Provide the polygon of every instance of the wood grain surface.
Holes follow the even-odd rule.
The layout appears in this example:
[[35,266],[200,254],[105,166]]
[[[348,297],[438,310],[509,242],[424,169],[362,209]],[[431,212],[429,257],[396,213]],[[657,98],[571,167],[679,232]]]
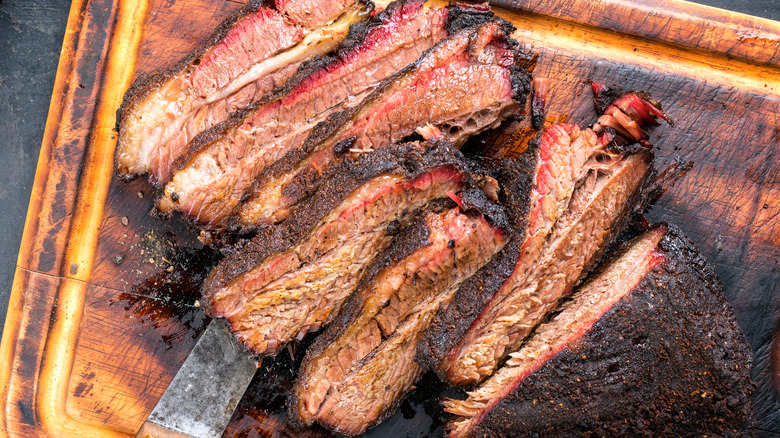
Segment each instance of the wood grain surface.
[[[158,220],[149,214],[156,194],[147,182],[121,183],[114,178],[111,159],[115,145],[114,112],[132,78],[172,63],[196,46],[225,17],[242,5],[238,2],[201,0],[78,0],[73,2],[39,161],[0,351],[0,436],[132,436],[153,407],[208,321],[196,303],[198,282],[216,255],[200,250],[195,234],[178,220]],[[533,1],[498,1],[500,14],[517,24],[515,36],[524,48],[538,55],[533,74],[551,78],[548,124],[566,120],[587,125],[595,120],[588,80],[646,90],[662,103],[677,124],[657,128],[652,135],[659,169],[679,160],[694,162],[692,170],[660,199],[648,217],[676,223],[695,241],[719,273],[757,358],[755,374],[757,428],[763,433],[780,432],[780,408],[770,360],[780,280],[780,27],[777,23],[676,0]],[[282,395],[291,382],[293,360],[286,353],[276,360],[266,360],[229,427],[226,436],[328,436],[320,429],[294,433],[284,420]],[[428,378],[398,413],[370,435],[408,430],[415,436],[438,435],[442,429],[430,419],[438,386]],[[518,131],[529,138],[535,133],[523,122]]]

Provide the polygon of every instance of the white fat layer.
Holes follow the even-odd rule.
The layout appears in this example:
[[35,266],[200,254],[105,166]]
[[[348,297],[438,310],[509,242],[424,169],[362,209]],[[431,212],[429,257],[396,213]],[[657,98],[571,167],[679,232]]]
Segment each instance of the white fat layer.
[[349,32],[350,25],[358,21],[360,17],[366,14],[365,6],[358,2],[332,23],[306,35],[302,41],[293,47],[259,63],[237,78],[229,85],[218,92],[211,95],[205,100],[205,104],[210,104],[226,98],[246,86],[271,73],[293,63],[300,62],[317,55],[321,55],[333,51]]

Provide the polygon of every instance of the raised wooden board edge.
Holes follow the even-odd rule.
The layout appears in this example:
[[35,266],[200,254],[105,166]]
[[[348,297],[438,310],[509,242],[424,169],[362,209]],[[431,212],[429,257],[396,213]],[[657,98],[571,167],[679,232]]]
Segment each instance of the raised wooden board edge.
[[[56,250],[63,259],[58,277],[62,278],[56,293],[56,306],[46,338],[45,356],[39,374],[36,391],[36,412],[44,434],[56,437],[124,437],[128,435],[103,426],[86,423],[70,416],[65,408],[67,386],[80,325],[106,198],[113,173],[113,154],[116,138],[114,130],[115,114],[134,72],[137,49],[140,43],[148,4],[147,0],[111,2],[99,15],[89,13],[98,9],[94,3],[83,0],[73,0],[70,11],[56,79],[17,264],[19,269],[29,269],[32,257],[43,249],[38,243],[39,236],[47,234],[53,227],[51,223],[41,224],[43,210],[54,203],[53,199],[59,187],[52,185],[50,171],[52,157],[68,138],[67,133],[60,132],[61,126],[85,126],[74,122],[86,122],[87,129],[78,133],[85,138],[84,150],[63,167],[77,181],[75,201],[65,207],[69,210],[66,226],[58,225],[59,229],[66,230],[66,245],[57,245]],[[17,272],[13,283],[0,351],[0,399],[5,408],[0,418],[0,435],[8,437],[9,382],[12,376],[13,348],[18,340],[21,296],[35,292],[22,289],[23,282]],[[95,69],[98,73],[89,88],[100,93],[86,112],[71,112],[78,90],[86,88],[76,76],[78,62],[84,57],[84,52],[104,54]],[[95,27],[105,29],[106,35],[99,47],[84,47],[93,40]],[[108,82],[113,87],[101,87]]]
[[[46,340],[44,365],[40,368],[36,395],[36,410],[44,433],[50,436],[91,437],[128,435],[103,426],[83,422],[69,416],[65,409],[66,391],[78,334],[108,187],[113,177],[114,113],[132,77],[148,4],[147,0],[127,1],[114,0],[108,4],[110,15],[98,17],[108,30],[101,47],[90,47],[103,55],[97,69],[103,72],[88,89],[99,94],[87,111],[79,112],[70,111],[79,89],[84,88],[75,74],[90,40],[93,4],[84,0],[74,0],[71,7],[25,227],[0,350],[0,399],[4,408],[0,421],[0,436],[8,436],[9,382],[15,372],[11,367],[20,328],[23,297],[37,292],[26,288],[20,270],[36,273],[34,257],[44,250],[42,236],[57,236],[55,273],[42,273],[59,279],[51,325]],[[564,20],[649,38],[637,22],[611,20],[622,11],[647,11],[652,8],[653,16],[659,24],[650,38],[664,43],[693,48],[767,65],[780,66],[780,23],[678,0],[659,1],[655,6],[647,0],[589,2],[584,0],[554,1],[499,1],[496,5],[547,15]],[[59,130],[65,121],[70,126],[88,126],[79,133],[81,150],[64,158],[65,170],[74,182],[72,197],[65,207],[69,213],[60,221],[45,220],[42,214],[60,189],[50,173],[52,159],[71,137]],[[701,34],[683,33],[681,24],[694,22]],[[774,52],[767,51],[767,44],[775,44]],[[107,83],[113,84],[110,88],[101,87]]]

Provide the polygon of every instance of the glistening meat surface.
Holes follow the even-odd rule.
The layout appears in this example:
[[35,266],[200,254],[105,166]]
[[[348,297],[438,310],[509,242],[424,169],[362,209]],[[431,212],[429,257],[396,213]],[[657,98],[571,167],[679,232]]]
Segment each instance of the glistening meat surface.
[[267,166],[260,155],[250,154],[244,157],[236,169],[206,187],[194,186],[186,179],[179,186],[176,179],[167,186],[158,207],[165,212],[179,209],[202,225],[219,228],[229,225],[231,215],[238,213],[241,228],[251,228],[260,224],[277,222],[288,215],[291,207],[315,191],[322,177],[332,170],[341,159],[391,144],[413,133],[416,128],[429,122],[442,129],[446,138],[458,144],[471,134],[496,124],[516,110],[517,104],[525,95],[528,78],[514,66],[514,44],[506,35],[505,23],[494,20],[464,29],[437,44],[414,63],[388,79],[357,106],[332,115],[324,122],[317,125],[300,147],[287,151],[282,158]]
[[652,167],[649,154],[642,153],[626,157],[617,157],[615,163],[603,169],[589,171],[572,195],[567,209],[557,220],[534,263],[517,269],[506,285],[488,304],[457,347],[445,361],[448,378],[459,384],[477,382],[492,374],[504,358],[520,344],[531,331],[556,305],[559,300],[570,292],[576,282],[586,274],[593,262],[623,226],[629,214],[635,207]]
[[585,433],[607,437],[650,436],[751,436],[752,355],[714,272],[690,242],[674,227],[659,226],[640,236],[575,293],[554,318],[540,326],[529,340],[487,381],[471,392],[465,400],[445,400],[446,410],[457,416],[448,426],[451,437],[479,437],[570,436]]
[[[353,436],[361,433],[390,415],[405,394],[409,392],[421,374],[422,368],[413,361],[417,341],[441,303],[447,301],[460,283],[478,269],[503,246],[505,235],[503,230],[491,225],[476,208],[463,214],[458,207],[438,213],[429,212],[399,236],[383,254],[372,264],[357,290],[332,325],[307,352],[289,404],[291,416],[306,424],[316,421],[339,433]],[[493,210],[491,220],[505,223],[500,211]],[[487,203],[482,194],[482,206]]]
[[[330,1],[304,2],[293,0],[289,4],[306,3],[311,7],[329,11],[321,20],[309,21],[303,25],[280,12],[262,6],[260,1],[253,1],[221,24],[205,44],[172,67],[148,76],[139,77],[129,89],[117,114],[118,142],[115,158],[118,175],[128,178],[149,172],[153,183],[161,185],[169,181],[172,163],[185,152],[189,141],[202,131],[227,119],[230,113],[247,105],[285,83],[305,60],[333,50],[348,33],[350,24],[364,20],[370,10],[370,5],[350,1],[338,3],[343,9],[327,7]],[[334,23],[323,28],[319,27],[335,19]]]
[[[513,232],[512,240],[501,253],[486,267],[486,271],[478,273],[475,279],[466,283],[450,305],[438,314],[421,346],[419,360],[446,380],[461,383],[462,376],[450,377],[455,350],[464,344],[464,337],[472,330],[471,325],[479,321],[483,308],[498,299],[496,295],[509,294],[511,287],[538,258],[555,222],[565,211],[577,182],[589,171],[585,166],[593,154],[603,149],[604,145],[593,131],[581,129],[574,125],[553,125],[544,130],[519,159],[518,168],[512,171],[514,183],[505,184],[503,189],[511,191],[508,195],[518,207],[509,212],[514,225],[524,225]],[[530,179],[519,177],[520,173],[530,175]]]
[[[586,272],[588,266],[619,225],[626,212],[632,208],[633,194],[640,188],[649,168],[647,157],[630,159],[631,165],[622,162],[624,157],[643,148],[620,147],[611,141],[615,138],[614,131],[606,129],[599,133],[573,125],[561,124],[547,127],[520,158],[520,165],[533,177],[530,182],[506,187],[520,191],[512,196],[527,202],[528,210],[517,209],[513,220],[526,226],[515,232],[504,250],[472,281],[466,282],[450,305],[437,315],[418,350],[418,360],[428,368],[437,372],[442,379],[457,384],[473,384],[490,375],[497,365],[507,355],[507,346],[517,344],[549,309],[557,298],[568,293],[573,283]],[[592,242],[587,239],[593,231]]]
[[215,225],[204,219],[215,216],[209,212],[214,208],[229,209],[238,204],[243,193],[239,193],[256,174],[288,153],[299,148],[311,130],[330,115],[357,104],[383,80],[419,58],[421,54],[447,35],[448,8],[423,10],[423,1],[395,1],[365,25],[355,26],[336,54],[309,62],[284,87],[233,116],[230,120],[198,136],[188,148],[188,152],[175,164],[173,177],[160,204],[162,212],[174,208],[184,211],[197,222]]
[[214,269],[205,282],[203,292],[209,314],[226,318],[237,339],[255,354],[273,354],[285,343],[300,337],[329,321],[358,282],[373,257],[387,247],[395,233],[413,217],[416,210],[433,199],[445,197],[447,193],[460,190],[469,178],[460,153],[445,142],[434,141],[390,146],[375,154],[368,154],[343,162],[338,172],[322,185],[318,194],[299,206],[288,221],[273,227],[264,228],[252,241],[233,256],[227,258]]

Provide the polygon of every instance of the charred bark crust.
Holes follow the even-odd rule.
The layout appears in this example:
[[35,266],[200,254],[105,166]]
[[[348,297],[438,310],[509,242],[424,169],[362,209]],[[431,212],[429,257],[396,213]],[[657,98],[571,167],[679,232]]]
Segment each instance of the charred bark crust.
[[323,217],[336,206],[355,189],[376,176],[388,173],[395,173],[403,175],[410,180],[424,173],[439,167],[452,166],[465,174],[468,180],[467,165],[462,155],[447,142],[434,140],[423,144],[415,143],[398,144],[367,154],[363,154],[352,160],[343,161],[336,172],[323,182],[313,195],[299,204],[285,221],[275,225],[261,228],[253,239],[235,254],[228,257],[214,269],[204,283],[203,295],[207,297],[210,291],[222,287],[239,275],[251,269],[273,253],[285,250],[305,236],[317,223]]
[[613,437],[636,436],[716,436],[733,437],[752,436],[751,370],[754,358],[715,273],[691,242],[675,226],[671,226],[659,245],[666,262],[654,269],[627,295],[607,312],[577,341],[553,357],[496,405],[468,436],[477,437],[526,436],[596,436]]
[[[335,341],[342,335],[344,329],[349,328],[360,316],[368,296],[364,293],[386,269],[393,267],[409,256],[432,243],[429,239],[430,231],[424,214],[418,214],[410,225],[400,232],[387,249],[378,255],[367,269],[353,293],[347,300],[338,314],[323,333],[315,341],[307,351],[307,357],[318,357]],[[467,189],[462,193],[463,213],[469,215],[481,215],[496,228],[503,228],[495,223],[507,223],[502,206],[490,201],[480,189]],[[293,389],[288,396],[288,416],[297,427],[304,427],[298,411],[298,389]],[[442,213],[457,206],[454,201],[445,198],[431,201],[422,211],[428,211],[434,213]],[[367,426],[374,427],[392,414],[404,398],[400,397],[377,418]],[[299,378],[295,385],[300,385],[303,379]]]
[[178,74],[183,71],[212,47],[218,44],[239,20],[243,17],[258,10],[263,7],[264,0],[252,0],[236,11],[230,16],[221,22],[211,35],[204,40],[201,44],[182,59],[170,67],[161,68],[154,72],[146,75],[142,75],[136,78],[124,95],[123,101],[116,113],[116,131],[120,130],[124,118],[132,106],[147,95],[151,90],[165,80]]
[[449,380],[438,367],[449,351],[456,346],[465,333],[478,316],[485,304],[489,301],[511,274],[518,258],[527,222],[527,215],[530,208],[530,197],[537,160],[538,141],[534,141],[529,147],[516,161],[502,160],[496,172],[496,176],[502,188],[499,199],[504,208],[508,221],[509,241],[503,250],[493,256],[489,262],[474,275],[464,281],[448,305],[439,310],[417,347],[416,361],[423,367],[438,374],[443,381]]

